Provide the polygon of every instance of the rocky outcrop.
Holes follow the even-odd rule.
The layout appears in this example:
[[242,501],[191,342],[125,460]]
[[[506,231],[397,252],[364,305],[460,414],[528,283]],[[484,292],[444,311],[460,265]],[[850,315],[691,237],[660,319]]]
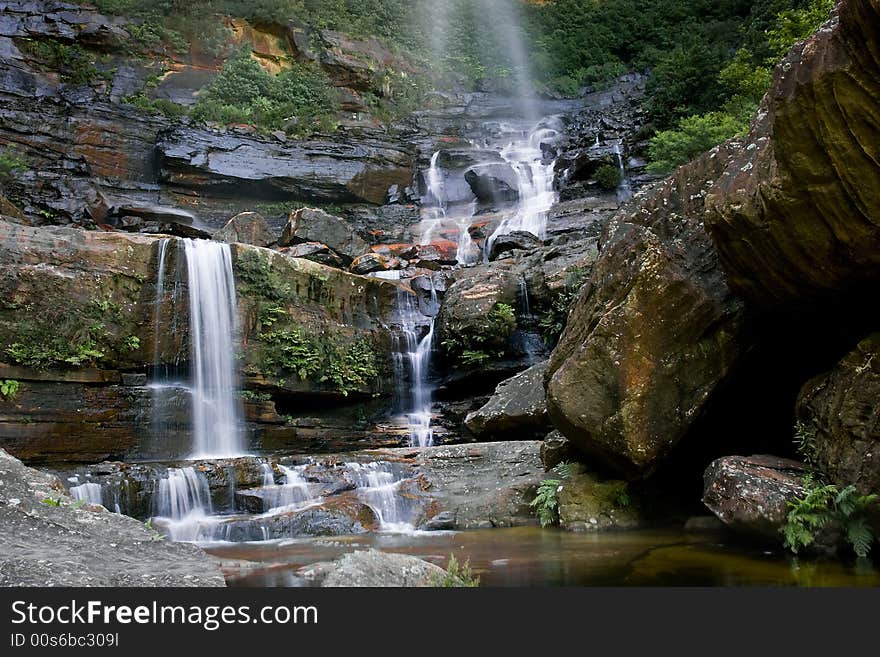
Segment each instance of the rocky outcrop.
[[880,333],[875,333],[862,341],[834,369],[807,382],[801,390],[798,401],[799,438],[812,464],[842,488],[854,483],[863,495],[880,491]]
[[[124,586],[141,587],[224,586],[224,579],[216,563],[194,545],[159,540],[159,536],[138,520],[109,512],[101,506],[75,506],[56,477],[26,467],[19,461],[0,449],[0,586]],[[95,555],[112,555],[112,558],[95,558]]]
[[742,150],[737,155],[708,195],[706,225],[716,243],[734,291],[764,308],[828,306],[838,301],[841,293],[858,296],[862,290],[875,289],[880,277],[880,168],[876,148],[880,119],[877,100],[880,95],[880,5],[874,0],[843,0],[837,4],[837,16],[809,39],[795,46],[776,70],[772,86]]
[[531,433],[545,434],[549,426],[543,380],[547,365],[546,361],[533,366],[498,385],[494,394],[484,406],[468,415],[465,421],[467,428],[478,436],[499,438],[509,434],[521,439]]
[[280,246],[289,246],[300,243],[323,243],[348,263],[369,251],[369,246],[346,220],[319,209],[303,208],[291,213],[279,241]]
[[630,477],[646,476],[679,443],[730,375],[748,345],[743,343],[743,304],[730,292],[712,242],[702,224],[706,191],[736,153],[736,143],[717,148],[681,169],[668,179],[638,196],[633,207],[616,215],[602,234],[600,256],[569,317],[567,326],[552,357],[546,375],[548,410],[554,423],[581,453]]
[[241,243],[261,247],[268,247],[278,242],[277,238],[262,215],[255,212],[245,212],[235,216],[218,232],[213,235],[214,239],[231,243]]
[[524,231],[516,231],[509,234],[500,235],[493,241],[489,256],[489,260],[495,260],[504,255],[512,251],[518,250],[527,251],[533,251],[543,246],[543,241],[531,233]]
[[718,459],[709,465],[704,474],[703,502],[724,524],[734,530],[776,542],[781,538],[780,531],[785,522],[788,511],[788,503],[806,494],[803,479],[808,470],[803,463],[771,456],[755,456],[747,457],[731,456]]
[[395,184],[405,188],[411,182],[413,174],[413,158],[407,147],[370,137],[364,137],[356,140],[283,142],[244,135],[181,126],[166,131],[157,144],[161,170],[160,180],[170,185],[212,191],[216,195],[283,196],[326,203],[355,202],[383,204],[388,188]]

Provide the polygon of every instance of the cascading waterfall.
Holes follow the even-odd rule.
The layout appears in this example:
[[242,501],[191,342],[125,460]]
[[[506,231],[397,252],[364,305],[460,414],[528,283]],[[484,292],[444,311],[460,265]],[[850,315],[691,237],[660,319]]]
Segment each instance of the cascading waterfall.
[[415,295],[400,287],[397,298],[397,311],[401,327],[393,333],[394,349],[394,363],[398,388],[399,403],[406,404],[405,412],[409,433],[410,445],[418,447],[425,447],[433,444],[433,431],[431,427],[432,411],[432,392],[428,379],[434,332],[434,317],[437,307],[437,294],[432,280],[431,287],[428,330],[426,334],[420,338],[420,329],[424,325],[425,315],[420,310]]
[[397,493],[404,478],[395,475],[392,465],[388,463],[370,462],[372,463],[350,463],[346,464],[356,486],[359,498],[376,513],[380,523],[380,530],[391,532],[411,532],[414,528],[408,517],[406,506],[403,499]]
[[99,484],[91,482],[79,483],[79,478],[75,477],[70,482],[77,484],[69,487],[69,493],[74,500],[97,505],[103,505],[103,487]]
[[304,508],[321,501],[312,495],[310,484],[303,477],[303,472],[306,466],[288,467],[277,464],[284,477],[284,484],[278,485],[270,484],[265,492],[264,505],[266,512],[272,512],[281,509],[289,509]]
[[231,251],[228,244],[213,241],[184,239],[184,245],[187,265],[189,296],[193,427],[194,439],[193,458],[228,458],[242,455],[241,403],[235,357],[236,351],[234,343],[237,321],[237,310]]
[[618,188],[617,192],[619,200],[624,201],[629,200],[632,196],[631,184],[626,172],[623,153],[622,140],[615,140],[613,149],[617,159],[621,182]]
[[154,514],[166,531],[170,539],[176,541],[194,541],[199,539],[201,525],[208,520],[212,512],[212,504],[207,479],[192,467],[168,469],[166,476],[158,482],[158,488],[154,506]]
[[557,199],[557,194],[554,188],[555,174],[555,161],[546,161],[541,145],[557,138],[559,133],[555,117],[540,122],[526,135],[509,143],[501,152],[501,156],[511,167],[515,173],[519,199],[514,213],[500,223],[487,241],[485,252],[486,259],[490,253],[492,245],[499,236],[516,231],[523,231],[531,233],[541,239],[545,239],[548,213]]
[[521,308],[521,314],[522,318],[528,320],[533,318],[530,307],[527,282],[525,276],[521,274],[519,281],[519,296]]

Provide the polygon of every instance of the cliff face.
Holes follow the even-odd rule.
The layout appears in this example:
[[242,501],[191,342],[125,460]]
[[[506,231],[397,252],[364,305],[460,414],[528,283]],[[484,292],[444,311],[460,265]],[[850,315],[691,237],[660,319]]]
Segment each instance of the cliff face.
[[709,193],[706,222],[736,293],[764,308],[826,304],[835,296],[875,287],[880,277],[880,73],[880,3],[876,0],[840,2],[837,17],[810,39],[794,47],[775,72],[773,84],[744,147]]
[[[568,327],[552,357],[546,380],[551,418],[582,451],[635,478],[651,473],[685,436],[709,445],[715,435],[692,435],[719,405],[736,405],[729,386],[760,387],[771,365],[744,372],[739,367],[751,352],[764,346],[762,334],[789,330],[789,342],[804,339],[804,326],[785,326],[785,309],[823,314],[839,333],[861,338],[877,316],[862,293],[876,285],[880,272],[880,140],[880,54],[876,37],[880,30],[880,2],[842,1],[835,17],[811,38],[795,47],[776,71],[773,85],[744,143],[731,142],[681,168],[670,179],[637,196],[631,207],[616,217],[603,236],[599,258],[589,282],[572,311]],[[805,370],[823,371],[827,355],[805,344],[798,357]],[[777,436],[775,445],[783,452],[790,451],[792,434]]]

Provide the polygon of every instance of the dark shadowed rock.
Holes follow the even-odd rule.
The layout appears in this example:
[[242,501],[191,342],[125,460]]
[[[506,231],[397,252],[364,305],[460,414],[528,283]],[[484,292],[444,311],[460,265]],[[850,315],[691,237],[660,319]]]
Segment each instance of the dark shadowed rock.
[[364,275],[374,272],[389,270],[389,263],[383,256],[376,253],[368,253],[354,259],[350,268],[350,271],[355,274]]
[[[467,170],[463,176],[474,194],[480,202],[489,204],[497,202],[515,202],[519,197],[515,182],[511,180],[505,180],[509,165],[489,165],[490,169],[483,168]],[[500,167],[499,171],[494,169]]]
[[864,340],[831,371],[814,378],[805,384],[799,395],[797,414],[805,434],[812,462],[835,483],[842,487],[855,483],[862,495],[880,491],[880,333],[875,333]]
[[279,250],[287,255],[296,258],[301,258],[322,264],[331,267],[341,269],[345,267],[345,261],[335,252],[326,245],[318,242],[304,242],[288,247],[283,247]]
[[784,525],[788,511],[788,503],[805,494],[803,478],[807,471],[803,463],[771,456],[758,455],[749,457],[731,456],[718,459],[711,463],[704,473],[704,485],[703,502],[723,523],[732,529],[774,541],[781,541],[780,529]]
[[880,6],[876,0],[844,0],[837,4],[837,17],[811,37],[795,46],[775,72],[773,83],[743,148],[708,195],[706,224],[718,247],[733,290],[770,310],[782,305],[806,307],[834,302],[843,290],[875,289],[880,277],[880,164],[877,157],[880,82]]
[[531,233],[524,231],[515,231],[509,234],[500,235],[493,241],[489,259],[494,260],[504,254],[515,250],[532,251],[543,246],[543,241]]
[[484,406],[468,415],[465,421],[466,426],[478,436],[484,437],[491,436],[496,438],[508,435],[521,439],[533,433],[545,433],[549,424],[546,409],[546,399],[543,384],[543,379],[547,364],[546,360],[500,383],[496,389],[494,394]]
[[547,435],[542,442],[540,452],[541,460],[546,471],[549,471],[559,464],[571,460],[573,456],[570,442],[559,430],[554,430]]
[[303,242],[319,242],[326,245],[349,262],[355,258],[369,251],[369,245],[359,236],[354,228],[344,219],[330,214],[320,209],[303,208],[292,212],[279,240],[280,246],[288,246]]
[[244,212],[233,217],[221,230],[214,234],[215,240],[231,243],[242,243],[262,247],[268,247],[275,243],[277,239],[263,216],[255,212]]
[[552,357],[546,376],[549,412],[553,422],[581,452],[632,478],[649,474],[686,433],[732,372],[748,345],[742,344],[743,306],[727,286],[715,249],[702,224],[705,192],[729,162],[737,146],[730,144],[717,148],[678,170],[668,179],[640,195],[632,209],[616,215],[603,234],[601,254],[572,309],[566,328]]
[[[224,579],[216,563],[194,545],[158,540],[158,535],[137,520],[107,511],[104,507],[88,505],[76,509],[56,477],[26,467],[0,449],[0,586],[129,586],[133,587],[208,586],[225,586]],[[44,503],[48,499],[57,501],[50,504]]]

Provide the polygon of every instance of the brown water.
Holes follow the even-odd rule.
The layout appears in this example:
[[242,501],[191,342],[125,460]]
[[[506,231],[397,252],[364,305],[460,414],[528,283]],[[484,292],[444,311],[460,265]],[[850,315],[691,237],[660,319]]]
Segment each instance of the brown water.
[[428,532],[411,535],[371,535],[325,539],[297,539],[277,542],[205,545],[208,552],[222,558],[229,586],[304,586],[309,584],[296,574],[301,566],[334,559],[348,552],[370,548],[413,555],[444,566],[452,553],[460,563],[468,561],[483,586],[748,586],[880,587],[880,572],[867,561],[849,562],[798,560],[780,550],[768,551],[732,543],[725,535],[712,533],[687,533],[680,530],[659,530],[593,534],[580,534],[530,527],[459,532]]

